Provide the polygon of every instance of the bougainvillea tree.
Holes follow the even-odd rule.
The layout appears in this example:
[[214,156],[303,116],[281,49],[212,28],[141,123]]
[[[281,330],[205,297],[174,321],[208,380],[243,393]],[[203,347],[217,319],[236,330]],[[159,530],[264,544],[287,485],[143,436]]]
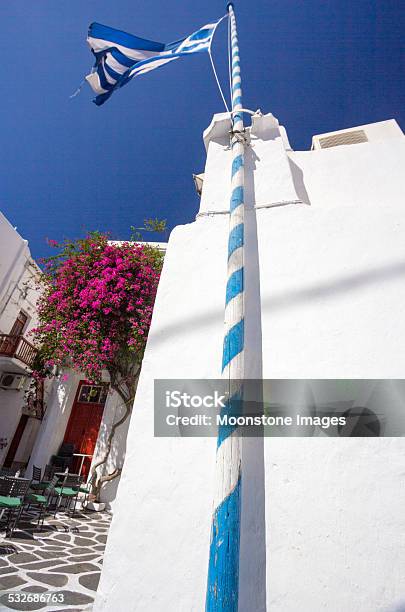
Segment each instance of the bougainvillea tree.
[[42,282],[45,289],[38,303],[39,325],[33,332],[37,344],[41,347],[35,373],[36,377],[43,377],[58,366],[66,366],[84,374],[91,383],[100,383],[104,372],[108,373],[111,387],[119,396],[124,407],[123,416],[113,424],[102,457],[93,467],[93,494],[98,499],[102,485],[120,474],[121,469],[117,466],[111,474],[103,474],[103,469],[97,471],[108,459],[116,430],[129,416],[134,396],[149,329],[162,263],[162,253],[145,243],[122,242],[118,243],[110,242],[107,234],[91,233],[86,238],[60,244],[48,241],[61,252],[45,261]]

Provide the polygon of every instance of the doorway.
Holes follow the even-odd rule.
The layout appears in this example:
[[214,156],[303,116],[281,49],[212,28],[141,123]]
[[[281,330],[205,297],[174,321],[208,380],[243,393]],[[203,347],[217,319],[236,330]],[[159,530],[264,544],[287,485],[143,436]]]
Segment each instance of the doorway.
[[86,478],[88,475],[97,440],[102,419],[107,392],[107,386],[103,384],[95,385],[91,384],[86,381],[80,381],[64,437],[64,443],[74,444],[74,453],[79,456],[73,457],[73,462],[69,471],[79,473]]
[[9,334],[2,341],[0,349],[2,353],[8,355],[13,356],[17,348],[20,341],[20,337],[25,329],[28,317],[23,311],[20,311],[13,325]]
[[3,465],[8,468],[12,466],[15,456],[23,435],[29,417],[24,414],[21,417],[7,453],[7,455]]

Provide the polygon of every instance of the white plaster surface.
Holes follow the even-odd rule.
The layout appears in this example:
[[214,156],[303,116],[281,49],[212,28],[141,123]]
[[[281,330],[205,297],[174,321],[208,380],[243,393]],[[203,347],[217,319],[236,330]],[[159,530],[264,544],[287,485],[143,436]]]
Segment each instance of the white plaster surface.
[[51,456],[57,453],[59,447],[63,440],[73,404],[78,384],[81,376],[70,370],[65,370],[57,377],[47,384],[46,411],[39,430],[27,469],[27,476],[32,475],[32,466],[35,465],[43,470],[50,461]]
[[[281,204],[299,202],[300,198],[296,191],[285,147],[283,133],[277,121],[272,115],[254,118],[254,126],[248,134],[249,144],[245,152],[245,201],[258,206],[277,206]],[[232,159],[232,154],[229,148],[229,124],[225,121],[218,121],[211,130],[208,153],[204,177],[203,191],[201,197],[200,215],[214,211],[221,212],[229,212],[229,170]],[[208,142],[208,134],[205,141]]]
[[36,285],[39,275],[39,270],[31,256],[27,241],[23,239],[3,215],[0,211],[0,333],[9,333],[20,309],[27,313],[28,319],[24,333],[28,339],[27,333],[36,325],[36,303],[39,293]]
[[313,145],[318,147],[317,139],[343,133],[346,133],[351,130],[363,130],[366,134],[367,140],[373,142],[386,141],[392,138],[402,138],[403,134],[401,129],[398,124],[393,118],[389,120],[381,121],[376,123],[357,126],[353,128],[346,129],[315,135],[313,137]]
[[[250,330],[247,352],[263,342],[263,378],[405,378],[405,300],[404,137],[318,151],[291,153],[293,186],[303,203],[265,208],[247,213],[251,236],[256,222],[260,267],[261,339]],[[95,610],[200,612],[204,610],[216,445],[214,439],[161,439],[153,437],[153,378],[217,378],[220,372],[226,264],[227,214],[200,216],[195,223],[174,229],[170,239],[127,441],[127,456],[119,488]],[[243,457],[245,478],[242,514],[240,612],[321,612],[398,612],[405,601],[405,541],[405,443],[402,438],[352,439],[328,438],[272,438],[244,441]],[[204,190],[211,181],[209,202],[222,212],[228,179],[223,164],[211,162],[220,155],[217,142],[209,145]],[[270,183],[281,169],[264,166]],[[258,291],[258,278],[249,277],[250,292]]]
[[[113,424],[119,421],[124,413],[123,402],[116,392],[110,390],[105,405],[97,441],[90,470],[91,473],[93,465],[101,459],[104,455],[106,444]],[[112,447],[106,462],[102,467],[98,468],[99,472],[102,470],[103,475],[112,473],[123,465],[126,449],[126,438],[132,414],[130,414],[126,421],[116,430],[113,440]],[[104,484],[101,491],[100,501],[106,503],[108,508],[113,508],[120,477]]]
[[[23,239],[0,211],[0,333],[9,334],[21,309],[29,317],[22,334],[30,342],[29,332],[37,324],[36,305],[39,293],[37,283],[40,271],[31,257],[27,241]],[[7,439],[8,445],[0,450],[0,467],[3,463],[21,417],[24,400],[24,390],[28,387],[29,381],[28,376],[24,389],[18,390],[9,390],[0,389],[0,437]],[[15,461],[24,461],[29,454],[37,426],[30,418],[25,433],[14,458]],[[28,369],[21,361],[5,356],[0,356],[0,374],[5,373],[29,374]]]

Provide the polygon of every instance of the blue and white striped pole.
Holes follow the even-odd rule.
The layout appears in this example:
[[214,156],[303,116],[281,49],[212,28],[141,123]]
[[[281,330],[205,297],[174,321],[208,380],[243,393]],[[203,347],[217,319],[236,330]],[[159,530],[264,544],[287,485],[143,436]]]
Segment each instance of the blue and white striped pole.
[[[239,50],[235,15],[231,2],[228,9],[231,24],[232,74],[232,156],[230,218],[228,245],[228,260],[225,311],[225,326],[223,350],[222,375],[228,382],[229,401],[221,414],[239,414],[243,395],[242,383],[244,376],[244,148],[245,144],[242,108],[242,95]],[[241,500],[241,440],[237,427],[219,427],[217,446],[216,477],[211,536],[206,604],[206,612],[237,612],[238,604],[240,528]]]

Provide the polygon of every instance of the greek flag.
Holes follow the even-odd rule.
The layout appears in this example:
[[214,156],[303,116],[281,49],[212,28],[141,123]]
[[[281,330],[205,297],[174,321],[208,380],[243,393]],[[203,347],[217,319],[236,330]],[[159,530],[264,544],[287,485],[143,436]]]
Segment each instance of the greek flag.
[[212,39],[216,28],[222,19],[215,23],[206,25],[186,38],[166,44],[143,39],[113,28],[97,23],[92,23],[89,28],[87,41],[96,59],[95,65],[89,75],[85,77],[90,86],[97,95],[94,101],[96,105],[100,106],[111,96],[114,91],[136,77],[186,55],[210,50]]

